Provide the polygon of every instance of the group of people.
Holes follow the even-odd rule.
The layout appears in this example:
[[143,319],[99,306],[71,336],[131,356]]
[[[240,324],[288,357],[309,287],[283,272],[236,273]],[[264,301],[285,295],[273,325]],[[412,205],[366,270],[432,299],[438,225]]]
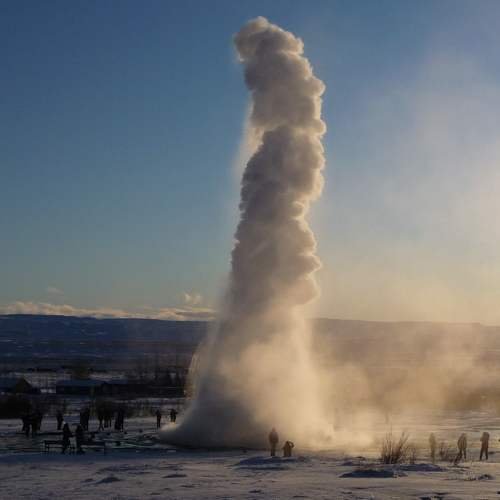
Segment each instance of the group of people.
[[99,422],[99,430],[103,430],[106,428],[112,427],[112,422],[114,414],[112,410],[108,408],[103,409],[101,408],[97,410],[97,418]]
[[[71,431],[69,424],[64,421],[63,411],[58,410],[56,416],[57,426],[57,430],[62,430],[62,454],[64,454],[70,445],[70,438],[74,436],[76,443],[76,451],[79,455],[84,453],[82,446],[85,440],[85,432],[89,430],[90,410],[88,407],[80,411],[79,416],[79,422],[76,427],[74,434]],[[92,439],[94,435],[92,432]]]
[[43,412],[36,410],[34,412],[27,414],[22,415],[21,419],[22,421],[22,433],[23,431],[28,438],[31,432],[32,436],[36,435],[37,432],[40,431],[43,418]]
[[[454,465],[458,464],[462,459],[467,460],[467,435],[463,432],[458,439],[457,444],[458,452],[454,460]],[[479,461],[482,461],[483,455],[487,461],[489,457],[489,444],[490,434],[487,432],[483,432],[480,440],[481,444]],[[436,456],[437,442],[435,435],[431,432],[429,439],[430,452],[432,463],[435,463]]]
[[[114,429],[120,431],[124,431],[125,413],[125,409],[120,407],[115,413],[110,410],[97,409],[97,417],[99,424],[98,431],[102,431],[106,428],[113,427],[113,417],[114,419]],[[29,438],[30,432],[34,436],[40,429],[43,415],[40,411],[36,411],[22,416],[22,430]],[[79,434],[78,428],[81,427],[81,431],[88,431],[91,412],[89,407],[85,407],[79,413],[79,423],[75,432],[75,437]],[[68,424],[64,422],[64,416],[62,411],[58,410],[56,414],[57,430],[62,431],[64,436],[73,437]],[[173,408],[168,413],[170,422],[175,423],[179,412]],[[158,408],[156,415],[157,428],[160,428],[163,414]]]
[[[79,422],[73,434],[68,423],[64,421],[64,417],[62,412],[58,411],[56,417],[58,430],[62,430],[62,453],[64,454],[70,445],[70,438],[74,436],[76,443],[76,452],[80,454],[84,453],[82,448],[85,438],[85,431],[89,431],[90,410],[88,407],[80,411],[80,417]],[[97,415],[99,423],[98,431],[104,430],[105,427],[111,427],[113,418],[115,416],[114,429],[120,431],[124,431],[125,409],[120,407],[116,412],[116,416],[110,411],[98,410]],[[173,407],[169,412],[170,421],[175,424],[178,413]],[[157,423],[157,429],[161,426],[162,413],[159,408],[156,413]]]
[[[90,408],[84,408],[80,413],[80,419],[73,434],[68,423],[64,422],[64,418],[62,412],[58,411],[56,416],[57,422],[57,429],[62,431],[62,453],[64,454],[69,447],[71,442],[70,438],[75,437],[76,445],[76,451],[79,455],[84,453],[82,446],[85,440],[85,431],[89,430]],[[110,427],[114,414],[110,412],[105,413],[98,410],[97,416],[99,423],[98,431],[104,430],[104,427]],[[115,430],[123,431],[124,427],[125,413],[124,408],[119,408],[116,413],[114,425]],[[176,422],[178,411],[173,408],[169,412],[169,418],[172,423]],[[157,423],[157,429],[161,426],[162,413],[159,408],[156,413]],[[92,433],[91,438],[92,439],[94,433]]]
[[[80,422],[76,427],[74,434],[76,445],[76,454],[84,454],[82,446],[85,440],[85,430]],[[71,442],[70,439],[73,435],[70,428],[68,423],[66,421],[62,428],[62,449],[61,453],[65,454]]]
[[[176,421],[177,416],[178,412],[173,408],[169,411],[170,422],[175,423]],[[162,413],[160,409],[159,408],[156,412],[157,428],[161,428]]]
[[[106,428],[112,427],[112,424],[114,413],[109,411],[98,410],[97,417],[99,422],[98,431],[102,431]],[[90,412],[90,408],[87,407],[79,412],[79,424],[84,431],[89,431]],[[114,426],[115,430],[123,430],[124,428],[125,412],[123,408],[119,408],[116,414],[115,422]],[[56,413],[57,426],[57,430],[61,430],[63,426],[64,418],[62,411],[60,410]]]
[[[279,435],[274,427],[270,432],[268,437],[270,445],[270,454],[272,457],[276,456],[276,449],[279,442]],[[283,450],[283,457],[287,458],[292,456],[292,450],[295,446],[293,442],[287,440],[282,448]]]
[[[457,442],[458,452],[454,460],[454,464],[458,464],[462,459],[467,460],[467,435],[462,433]],[[489,455],[489,446],[490,434],[487,432],[483,432],[480,438],[481,445],[479,459],[481,462],[484,458],[488,461]],[[272,457],[276,456],[276,451],[279,440],[279,436],[275,428],[272,429],[268,436],[270,447],[270,454]],[[429,439],[430,452],[432,463],[435,463],[437,447],[437,440],[433,432],[431,433]],[[283,457],[291,457],[294,446],[294,443],[290,441],[285,441],[283,448]]]

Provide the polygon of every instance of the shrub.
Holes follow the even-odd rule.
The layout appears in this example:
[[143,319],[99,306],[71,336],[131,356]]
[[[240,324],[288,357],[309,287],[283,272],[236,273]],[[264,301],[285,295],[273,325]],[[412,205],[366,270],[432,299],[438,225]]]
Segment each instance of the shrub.
[[[411,451],[412,445],[408,442],[409,436],[406,432],[402,432],[399,438],[396,438],[391,431],[386,434],[382,442],[381,455],[381,461],[385,464],[399,464],[408,461],[411,456]],[[416,459],[416,450],[414,456]]]
[[71,368],[71,379],[81,380],[88,379],[91,373],[91,367],[87,361],[79,359],[81,360],[77,360]]
[[455,458],[456,453],[455,453],[453,448],[444,441],[441,441],[439,445],[439,456],[442,461],[446,461],[453,462]]
[[29,399],[21,396],[14,395],[10,395],[0,399],[0,418],[20,418],[24,414],[29,414],[32,410],[32,405]]
[[410,464],[413,465],[417,462],[418,456],[418,449],[415,445],[411,444],[408,447],[408,459]]

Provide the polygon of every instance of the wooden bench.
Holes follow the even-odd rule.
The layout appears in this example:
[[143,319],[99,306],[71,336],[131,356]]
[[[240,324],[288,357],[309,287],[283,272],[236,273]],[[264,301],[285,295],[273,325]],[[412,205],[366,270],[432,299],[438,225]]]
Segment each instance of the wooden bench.
[[[50,452],[51,445],[52,446],[56,446],[61,448],[61,451],[63,446],[62,440],[44,440],[44,452],[46,453]],[[70,455],[71,453],[75,453],[75,446],[70,442],[69,446],[68,447]]]
[[105,455],[107,451],[106,446],[106,442],[104,441],[92,440],[88,440],[83,442],[82,447],[91,448],[95,448],[100,449],[101,447]]
[[[105,455],[107,451],[106,446],[106,441],[89,440],[83,442],[82,447],[102,449]],[[55,446],[61,448],[62,451],[62,440],[44,440],[44,449],[45,453],[50,452],[50,448]],[[71,441],[68,448],[70,454],[75,453],[75,448],[74,441]]]

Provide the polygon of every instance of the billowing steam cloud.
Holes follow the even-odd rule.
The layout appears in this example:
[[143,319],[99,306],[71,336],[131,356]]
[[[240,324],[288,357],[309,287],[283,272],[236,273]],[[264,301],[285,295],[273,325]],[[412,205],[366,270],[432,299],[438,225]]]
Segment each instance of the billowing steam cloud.
[[321,266],[315,254],[315,239],[305,220],[310,204],[322,191],[324,158],[321,139],[326,127],[320,117],[323,83],[313,75],[309,62],[303,55],[303,43],[299,38],[260,17],[247,23],[234,38],[235,47],[245,70],[245,82],[251,94],[251,108],[249,130],[257,145],[243,173],[240,207],[241,218],[236,233],[229,284],[218,323],[199,355],[195,370],[195,391],[193,404],[177,430],[162,433],[168,441],[195,446],[260,446],[266,443],[267,434],[273,425],[284,438],[311,445],[331,430],[322,406],[320,381],[311,359],[310,333],[303,316],[303,306],[316,297],[318,291],[312,274]]

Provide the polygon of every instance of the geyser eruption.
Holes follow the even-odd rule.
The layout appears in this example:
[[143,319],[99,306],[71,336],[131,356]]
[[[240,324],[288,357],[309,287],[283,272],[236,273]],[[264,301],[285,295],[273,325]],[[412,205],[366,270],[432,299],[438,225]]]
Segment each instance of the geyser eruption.
[[332,426],[322,405],[320,379],[311,357],[309,327],[304,317],[303,307],[317,295],[317,288],[312,274],[321,266],[315,252],[315,239],[305,220],[310,204],[322,191],[324,158],[321,139],[326,127],[320,117],[323,83],[313,75],[309,62],[303,55],[303,43],[299,38],[260,17],[247,23],[234,38],[235,47],[245,70],[245,82],[251,94],[251,108],[249,128],[257,146],[246,166],[242,180],[239,224],[236,231],[229,282],[219,320],[198,356],[194,400],[179,428],[162,431],[162,437],[170,442],[193,446],[238,446],[259,447],[265,445],[270,428],[274,426],[283,438],[310,445],[322,442]]

